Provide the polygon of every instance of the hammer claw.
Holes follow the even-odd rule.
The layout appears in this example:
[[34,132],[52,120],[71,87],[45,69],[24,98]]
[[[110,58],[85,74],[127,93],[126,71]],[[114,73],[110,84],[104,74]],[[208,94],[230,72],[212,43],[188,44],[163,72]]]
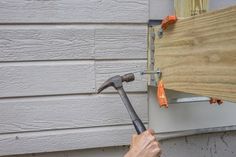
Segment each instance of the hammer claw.
[[111,82],[107,80],[107,81],[103,83],[100,87],[97,92],[97,94],[101,93],[102,91],[110,86],[111,86],[112,82]]

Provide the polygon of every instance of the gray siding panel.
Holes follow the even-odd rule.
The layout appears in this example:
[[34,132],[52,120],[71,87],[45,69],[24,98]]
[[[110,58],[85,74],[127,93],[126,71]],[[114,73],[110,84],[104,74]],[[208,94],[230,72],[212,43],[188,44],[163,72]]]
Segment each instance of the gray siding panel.
[[[95,68],[96,76],[96,88],[98,89],[103,82],[104,82],[109,78],[116,75],[120,75],[128,73],[132,73],[137,72],[134,74],[137,74],[135,80],[135,81],[127,83],[123,83],[124,89],[128,92],[145,92],[147,91],[147,87],[146,76],[142,76],[138,74],[140,74],[140,70],[145,70],[146,68],[146,63],[148,63],[144,60],[132,60],[128,61],[124,60],[126,61],[104,61],[96,62]],[[115,91],[113,87],[111,87],[104,90],[104,93],[110,92],[114,92]]]
[[123,22],[146,23],[148,20],[148,0],[85,0],[56,0],[58,1],[50,0],[29,0],[25,1],[13,0],[0,0],[0,22],[3,23],[56,23],[60,22],[63,23],[70,22],[74,23],[78,22],[89,23],[102,23],[106,22],[110,23],[115,22]]
[[117,28],[105,29],[100,29],[96,30],[95,37],[95,51],[96,59],[115,59],[113,58],[120,59],[146,59],[147,57],[146,53],[147,41],[147,26],[136,26],[134,25],[130,27]]
[[[106,95],[100,94],[102,95],[86,95],[66,96],[40,97],[32,98],[10,99],[0,100],[0,133],[9,133],[18,132],[50,130],[61,129],[80,128],[102,126],[130,124],[132,123],[124,105],[123,104],[118,94],[112,94]],[[142,120],[147,123],[147,94],[129,94],[131,101],[134,105],[134,107]]]
[[87,59],[146,59],[146,41],[147,27],[144,25],[130,25],[126,26],[120,25],[116,26],[94,25],[61,25],[49,26],[45,25],[17,26],[11,26],[0,26],[0,61],[16,61],[39,60],[64,60]]
[[126,145],[130,143],[131,133],[135,133],[128,114],[119,96],[114,89],[107,89],[102,95],[95,95],[96,91],[103,81],[116,74],[123,74],[136,71],[136,81],[124,85],[134,106],[142,120],[147,123],[148,119],[147,108],[147,97],[146,76],[140,77],[137,71],[146,70],[146,57],[148,9],[148,0],[27,0],[23,1],[13,0],[0,0],[0,106],[0,156],[9,155],[73,150],[80,149]]
[[[0,64],[0,88],[2,89],[0,92],[0,97],[17,97],[28,96],[51,95],[66,94],[91,93],[95,93],[95,79],[96,81],[96,88],[98,88],[104,81],[110,77],[118,74],[120,75],[131,72],[137,72],[141,70],[145,70],[146,66],[146,61],[138,60],[125,61],[96,61],[96,67],[94,67],[94,61],[71,61],[49,62],[28,62],[8,63],[4,63]],[[130,92],[137,92],[135,91],[145,92],[147,87],[146,86],[145,77],[141,78],[138,74],[135,82],[131,82],[128,84],[124,84],[125,89]],[[113,92],[116,91],[110,88],[104,91],[107,92]]]
[[7,155],[22,154],[40,152],[48,152],[69,150],[73,150],[80,149],[102,147],[100,146],[106,147],[122,145],[126,145],[130,143],[131,134],[135,132],[132,125],[128,125],[126,126],[116,126],[110,127],[90,128],[80,129],[66,130],[54,131],[38,132],[34,132],[15,134],[8,134],[0,136],[0,156]]
[[95,93],[95,85],[94,78],[95,80],[94,69],[94,61],[63,61],[61,62],[34,62],[6,63],[0,64],[0,97],[16,97],[23,96],[46,95],[64,94],[79,93]]
[[9,156],[10,157],[46,157],[122,157],[128,150],[128,146],[121,146],[117,147],[113,147],[97,148],[96,148],[80,150],[71,151],[55,152],[48,153],[32,154],[17,155]]
[[[235,130],[230,132],[214,133],[189,136],[180,137],[161,141],[162,156],[171,157],[204,157],[202,156],[209,157],[213,156],[218,157],[235,157],[236,139],[236,134]],[[69,151],[58,152],[48,153],[34,154],[15,156],[10,156],[13,157],[69,157],[122,157],[128,151],[128,147],[117,147],[97,148],[81,150]]]
[[42,26],[0,26],[0,61],[15,61],[38,60],[48,60],[71,59],[90,59],[94,58],[94,30],[92,29],[71,27],[61,26],[50,26],[52,27]]
[[174,0],[149,0],[149,19],[154,20],[161,20],[166,17],[166,16],[175,14],[174,7]]

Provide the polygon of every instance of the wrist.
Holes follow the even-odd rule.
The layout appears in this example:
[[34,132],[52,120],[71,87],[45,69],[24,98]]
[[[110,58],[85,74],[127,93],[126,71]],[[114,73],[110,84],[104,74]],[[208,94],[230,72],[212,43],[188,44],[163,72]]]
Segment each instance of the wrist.
[[126,157],[132,157],[131,154],[131,152],[129,151],[123,156]]

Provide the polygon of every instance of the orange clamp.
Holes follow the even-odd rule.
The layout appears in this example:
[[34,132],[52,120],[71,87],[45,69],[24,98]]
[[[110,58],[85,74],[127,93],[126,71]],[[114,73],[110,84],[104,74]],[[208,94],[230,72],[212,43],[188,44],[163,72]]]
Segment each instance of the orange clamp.
[[159,103],[160,107],[164,107],[163,106],[167,108],[168,108],[168,103],[167,98],[165,93],[164,84],[162,80],[160,80],[158,81],[157,92],[157,99]]
[[162,30],[166,30],[169,25],[173,24],[177,21],[177,17],[174,15],[170,15],[172,16],[168,16],[163,19],[161,25]]

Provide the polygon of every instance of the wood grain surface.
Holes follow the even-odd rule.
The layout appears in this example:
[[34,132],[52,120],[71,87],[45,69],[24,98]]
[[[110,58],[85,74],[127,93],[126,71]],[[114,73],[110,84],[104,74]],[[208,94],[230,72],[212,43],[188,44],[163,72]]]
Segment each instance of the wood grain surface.
[[[160,68],[163,73],[163,78],[166,88],[169,89],[207,96],[221,98],[225,100],[236,102],[236,27],[236,6],[226,9],[204,14],[189,18],[177,21],[177,23],[166,31],[161,39],[156,38],[155,43],[155,69]],[[156,31],[159,29],[155,27]]]

